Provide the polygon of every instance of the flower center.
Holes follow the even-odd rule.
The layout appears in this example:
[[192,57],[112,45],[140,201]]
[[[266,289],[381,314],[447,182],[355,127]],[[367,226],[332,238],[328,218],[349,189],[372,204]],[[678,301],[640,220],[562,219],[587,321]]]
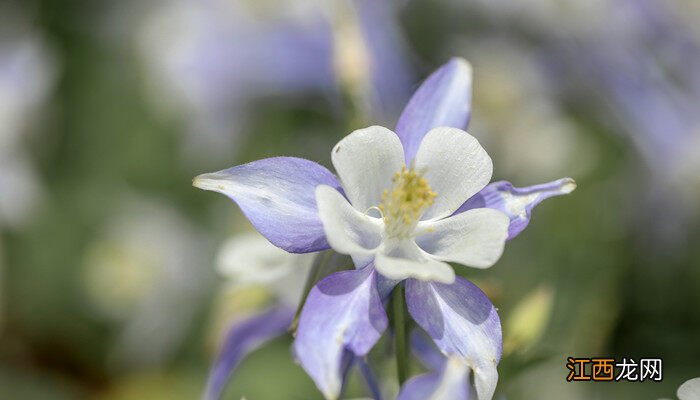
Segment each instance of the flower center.
[[392,177],[392,184],[390,188],[385,190],[382,195],[382,201],[378,208],[382,213],[385,224],[385,231],[388,237],[399,238],[410,237],[424,211],[432,204],[437,194],[433,192],[426,179],[413,169],[404,167]]

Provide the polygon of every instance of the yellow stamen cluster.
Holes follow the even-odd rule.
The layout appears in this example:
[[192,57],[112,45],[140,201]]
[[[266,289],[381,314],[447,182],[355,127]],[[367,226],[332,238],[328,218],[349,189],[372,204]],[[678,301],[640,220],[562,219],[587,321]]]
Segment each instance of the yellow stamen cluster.
[[410,235],[425,210],[432,205],[437,194],[433,192],[426,179],[413,169],[405,166],[392,177],[392,187],[383,191],[381,203],[378,208],[382,213],[388,235],[392,237],[401,237]]

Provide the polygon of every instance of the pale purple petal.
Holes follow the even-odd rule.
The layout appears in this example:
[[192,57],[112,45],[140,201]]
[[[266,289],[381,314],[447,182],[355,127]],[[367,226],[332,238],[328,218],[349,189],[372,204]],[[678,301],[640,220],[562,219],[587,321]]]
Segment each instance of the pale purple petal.
[[406,164],[410,164],[416,154],[424,136],[432,129],[438,127],[449,127],[465,129],[469,120],[471,108],[472,68],[466,60],[459,58],[454,58],[430,75],[418,89],[408,103],[398,121],[396,131],[404,146]]
[[396,400],[470,400],[469,373],[469,367],[461,360],[457,358],[450,358],[439,371],[426,374],[415,377],[407,381],[402,388]]
[[329,248],[318,212],[315,196],[315,188],[320,185],[327,185],[341,190],[337,178],[323,166],[308,160],[289,157],[277,157],[256,161],[218,172],[200,175],[194,179],[193,185],[201,189],[214,191],[224,194],[236,202],[255,228],[276,246],[293,253],[302,253],[318,251]]
[[342,387],[342,365],[343,355],[346,350],[357,356],[365,356],[379,339],[386,328],[388,321],[377,288],[376,273],[371,265],[363,269],[337,272],[321,280],[310,292],[300,316],[296,339],[294,343],[294,352],[302,366],[311,377],[325,397],[331,399],[337,398]]
[[430,370],[437,371],[442,368],[446,360],[445,356],[437,349],[431,339],[419,330],[417,328],[411,332],[410,339],[412,352],[423,365]]
[[425,400],[430,398],[431,394],[435,389],[438,386],[440,377],[438,373],[432,373],[428,374],[425,374],[414,377],[407,381],[402,388],[396,400]]
[[377,289],[379,293],[381,299],[384,300],[388,299],[389,295],[391,295],[393,288],[401,281],[390,279],[379,274],[378,274],[376,278],[377,282]]
[[294,310],[281,306],[274,306],[260,314],[251,317],[232,326],[226,336],[223,346],[215,364],[210,372],[205,393],[203,397],[204,400],[214,400],[220,398],[224,388],[234,370],[243,358],[269,341],[286,333],[294,317]]
[[358,368],[371,394],[373,400],[382,400],[383,397],[381,393],[381,389],[377,380],[376,374],[374,373],[373,369],[369,366],[365,360],[361,358],[357,358],[357,362]]
[[502,346],[502,335],[500,321],[495,308],[488,298],[480,289],[464,278],[457,277],[453,284],[445,284],[426,282],[411,279],[406,281],[406,298],[408,309],[413,318],[433,339],[440,351],[448,357],[457,356],[473,370],[479,400],[492,398],[498,378],[496,367],[501,356]]
[[464,203],[455,213],[456,214],[475,208],[492,208],[503,212],[509,216],[510,220],[508,240],[512,239],[525,229],[529,223],[533,208],[547,198],[571,193],[576,187],[575,181],[570,178],[563,178],[558,180],[542,184],[521,188],[514,187],[510,182],[502,181],[491,183],[478,193]]

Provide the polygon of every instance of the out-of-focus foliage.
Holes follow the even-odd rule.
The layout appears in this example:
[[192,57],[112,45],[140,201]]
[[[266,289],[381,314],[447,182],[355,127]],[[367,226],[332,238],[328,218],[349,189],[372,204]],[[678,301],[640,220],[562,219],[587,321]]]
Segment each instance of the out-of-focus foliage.
[[[267,302],[269,297],[249,288],[232,297],[230,280],[218,274],[216,256],[231,237],[251,229],[237,208],[227,199],[191,189],[190,179],[201,172],[286,153],[329,164],[331,146],[351,130],[373,123],[392,121],[424,74],[453,56],[465,56],[475,68],[471,131],[494,159],[495,177],[527,185],[569,175],[578,181],[576,193],[538,208],[527,231],[511,242],[498,265],[485,271],[460,270],[482,288],[499,308],[507,344],[498,389],[509,399],[666,398],[700,368],[700,211],[700,121],[697,110],[700,99],[700,8],[692,2],[618,1],[402,1],[337,0],[328,3],[236,0],[70,1],[31,0],[0,5],[0,399],[190,399],[200,396],[223,327],[244,309]],[[225,399],[317,399],[321,395],[289,354],[289,337],[253,353],[230,383]],[[659,357],[664,359],[664,382],[592,384],[566,382],[566,356]],[[367,396],[361,382],[352,376],[348,396]],[[392,377],[391,363],[383,362],[381,377]]]

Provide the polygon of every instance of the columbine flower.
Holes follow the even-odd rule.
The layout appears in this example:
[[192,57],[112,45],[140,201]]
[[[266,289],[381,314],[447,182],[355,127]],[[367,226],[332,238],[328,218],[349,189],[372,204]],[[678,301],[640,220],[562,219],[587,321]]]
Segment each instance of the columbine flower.
[[[503,212],[487,208],[472,209],[453,215],[465,201],[485,187],[491,177],[492,167],[491,160],[475,139],[460,129],[443,127],[430,130],[422,141],[414,157],[405,155],[401,141],[397,135],[385,128],[373,127],[354,132],[337,144],[332,152],[333,163],[339,175],[345,196],[336,189],[322,184],[316,190],[319,212],[329,243],[336,251],[352,255],[357,265],[364,266],[373,260],[377,271],[385,277],[396,280],[410,278],[447,283],[454,283],[454,272],[446,260],[482,268],[490,267],[501,256],[510,220]],[[379,217],[370,216],[371,211],[378,211]]]
[[532,207],[547,197],[570,192],[575,186],[571,178],[529,188],[517,189],[506,183],[487,184],[491,177],[492,167],[490,158],[473,137],[458,128],[465,127],[470,116],[471,68],[465,60],[454,59],[429,77],[410,101],[398,122],[395,134],[385,128],[373,127],[353,132],[333,149],[332,158],[340,179],[318,164],[302,159],[283,157],[262,160],[195,178],[194,186],[225,194],[234,200],[257,229],[274,244],[290,252],[311,252],[333,247],[336,251],[352,255],[358,269],[334,273],[321,280],[310,292],[300,317],[294,349],[297,357],[327,399],[336,399],[341,391],[343,367],[349,355],[365,356],[387,328],[387,319],[382,302],[398,280],[405,279],[406,300],[411,317],[432,337],[441,353],[464,364],[465,374],[473,373],[478,399],[490,399],[494,393],[498,375],[496,369],[501,353],[501,327],[495,308],[478,288],[465,279],[455,276],[447,260],[481,268],[490,267],[500,257],[505,241],[517,235],[529,222]]

